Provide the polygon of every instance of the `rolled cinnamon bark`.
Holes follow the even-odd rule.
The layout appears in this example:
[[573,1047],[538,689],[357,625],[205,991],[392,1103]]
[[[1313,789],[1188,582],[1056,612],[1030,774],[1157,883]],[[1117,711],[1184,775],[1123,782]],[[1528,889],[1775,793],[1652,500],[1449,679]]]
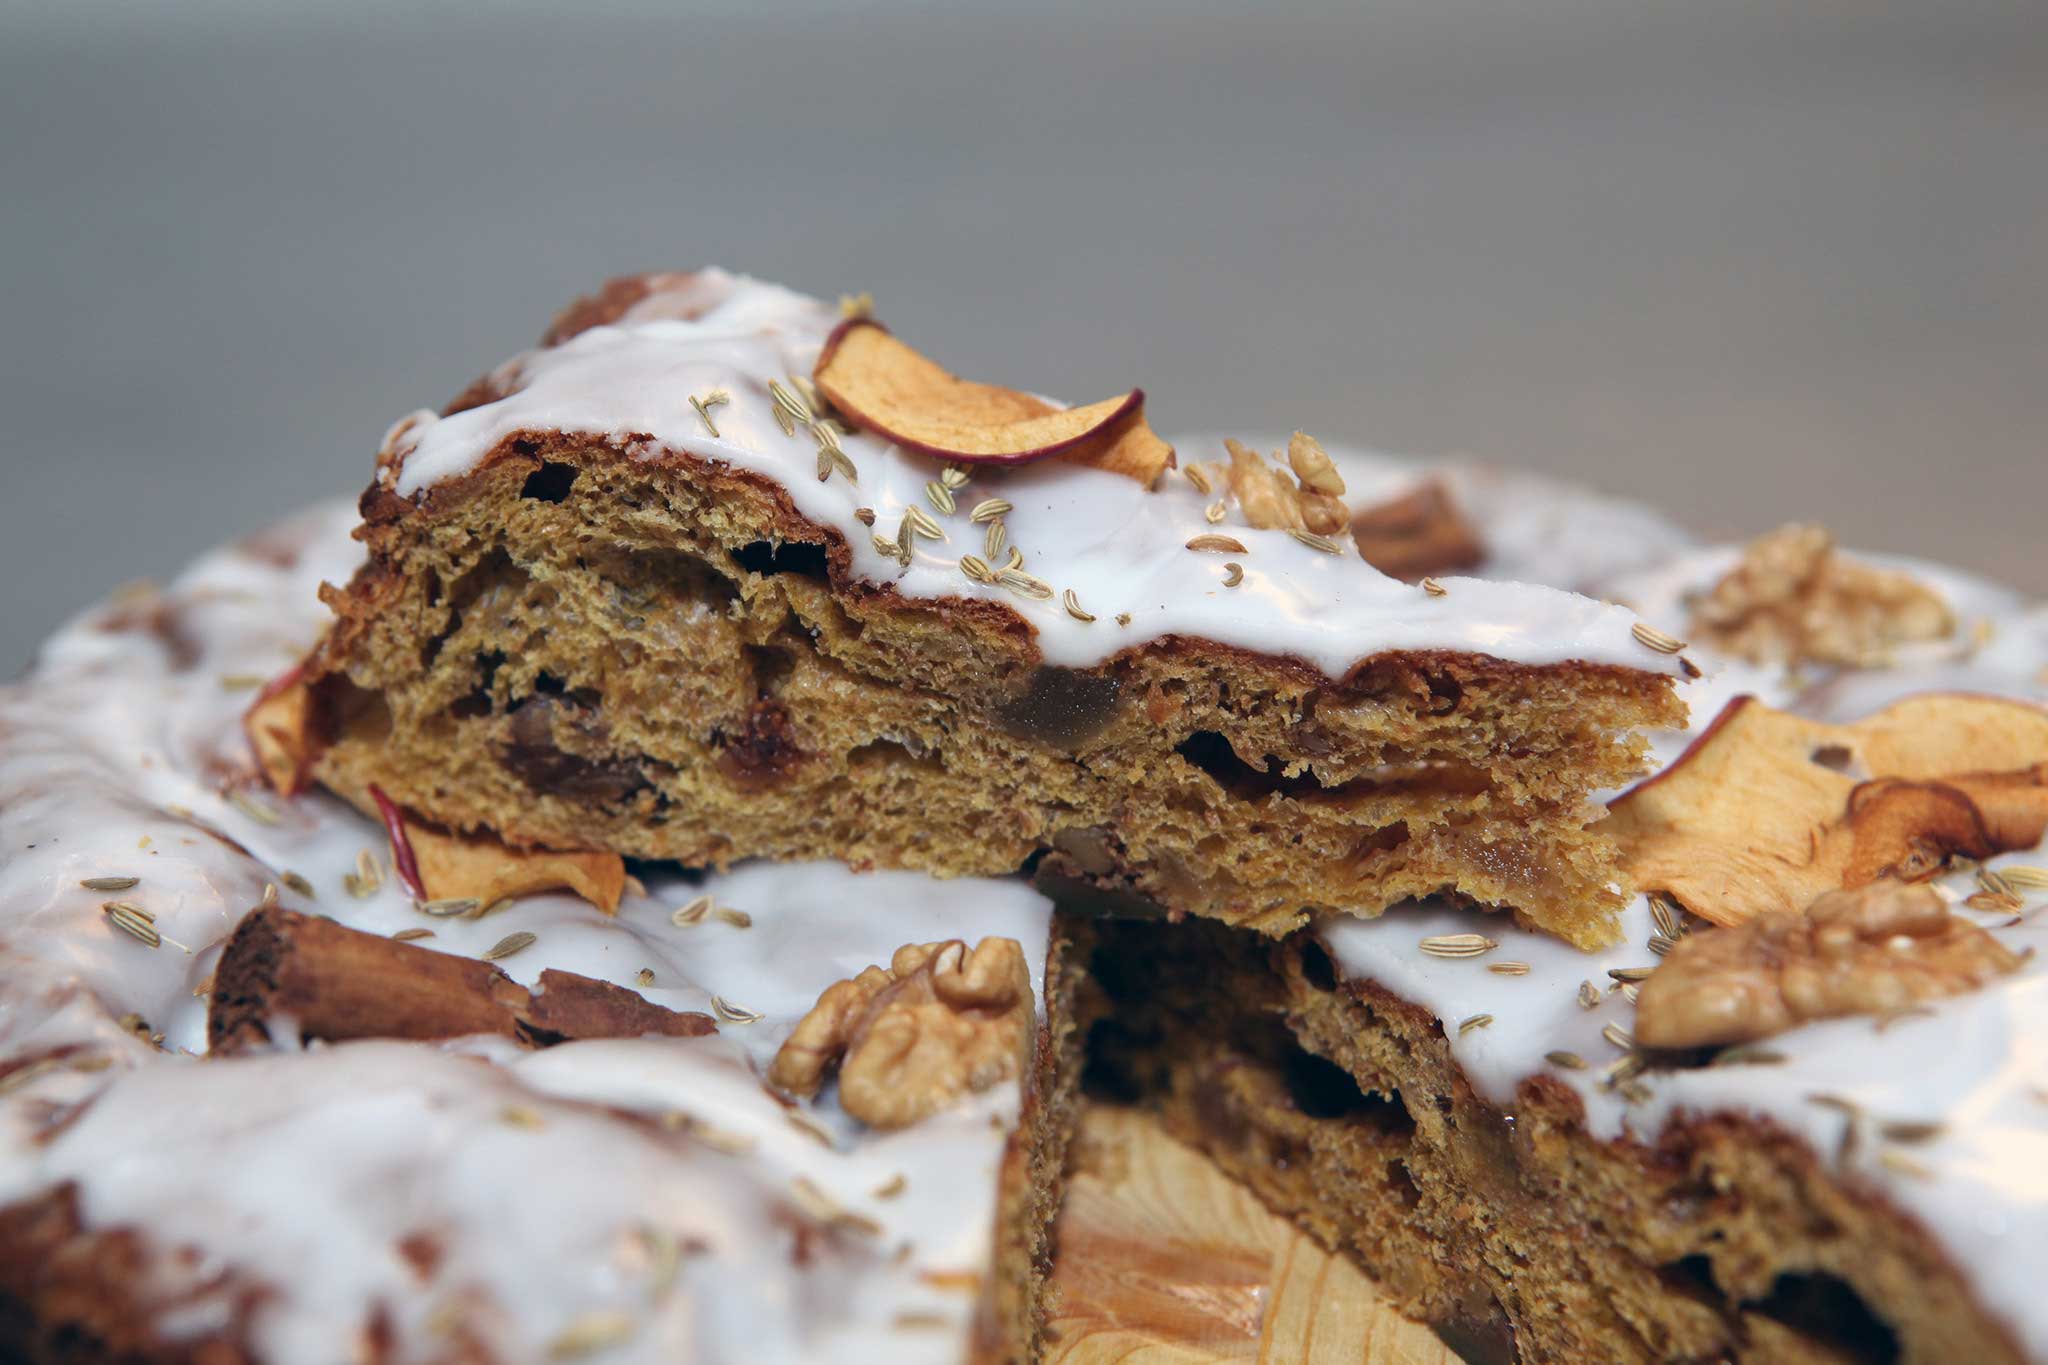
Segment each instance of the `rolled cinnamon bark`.
[[231,936],[215,975],[208,1013],[208,1048],[217,1055],[269,1042],[269,1020],[288,1017],[302,1038],[333,1040],[374,1037],[430,1040],[482,1033],[503,1035],[531,1048],[577,1039],[631,1037],[643,1035],[697,1036],[717,1031],[710,1015],[667,1010],[622,987],[568,972],[545,970],[531,992],[488,963],[415,946],[279,907],[263,907],[247,913]]

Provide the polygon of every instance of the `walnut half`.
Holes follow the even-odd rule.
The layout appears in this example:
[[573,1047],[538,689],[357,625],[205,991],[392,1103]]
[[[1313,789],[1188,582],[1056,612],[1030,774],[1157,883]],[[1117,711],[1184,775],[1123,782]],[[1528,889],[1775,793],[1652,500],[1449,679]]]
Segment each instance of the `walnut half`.
[[962,1096],[1020,1076],[1029,1054],[1035,1010],[1027,963],[1019,942],[990,936],[970,952],[962,940],[903,945],[886,968],[873,967],[828,987],[778,1051],[769,1070],[770,1083],[794,1095],[814,1096],[835,1066],[839,1069],[839,1099],[848,1113],[875,1128],[902,1128],[934,1114]]
[[1341,533],[1348,524],[1349,513],[1343,498],[1345,483],[1321,443],[1297,430],[1290,440],[1284,469],[1276,452],[1273,462],[1231,437],[1224,440],[1230,463],[1212,462],[1191,467],[1196,482],[1205,490],[1224,489],[1228,498],[1234,498],[1247,524],[1255,528],[1304,531],[1327,536]]
[[1693,638],[1753,663],[1818,663],[1862,667],[1883,666],[1895,645],[1949,637],[1955,629],[1954,615],[1940,595],[1906,574],[1861,563],[1838,553],[1831,533],[1817,525],[1788,524],[1747,544],[1738,563],[1695,606],[1691,629]]
[[1633,1036],[1645,1047],[1676,1048],[1748,1042],[1774,1035],[1811,1020],[1859,1014],[1880,1014],[1930,1000],[1966,993],[2019,966],[2021,959],[1980,928],[1953,915],[1933,887],[1888,881],[1819,895],[1803,915],[1768,913],[1736,926],[1699,931],[1682,939],[1641,986]]

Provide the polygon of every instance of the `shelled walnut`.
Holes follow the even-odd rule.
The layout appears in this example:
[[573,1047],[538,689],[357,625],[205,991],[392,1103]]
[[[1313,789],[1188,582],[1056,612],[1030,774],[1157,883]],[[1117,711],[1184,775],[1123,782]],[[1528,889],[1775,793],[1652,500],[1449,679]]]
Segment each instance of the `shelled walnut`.
[[1794,523],[1758,538],[1744,548],[1741,560],[1695,605],[1691,628],[1692,638],[1754,663],[1812,663],[1867,667],[1882,665],[1897,645],[1946,638],[1955,631],[1955,616],[1941,596],[1908,574],[1859,562],[1839,553],[1831,534],[1822,526]]
[[1288,468],[1281,468],[1277,452],[1271,461],[1232,437],[1224,440],[1230,462],[1211,462],[1198,466],[1193,478],[1205,489],[1225,491],[1237,504],[1247,524],[1256,529],[1303,530],[1320,535],[1342,534],[1350,518],[1343,498],[1345,483],[1325,450],[1315,438],[1297,430],[1290,439],[1286,456]]
[[838,1071],[840,1104],[854,1117],[876,1128],[902,1128],[934,1114],[962,1096],[1022,1075],[1031,1044],[1035,1002],[1023,950],[1015,939],[989,937],[970,952],[962,940],[903,945],[886,968],[873,967],[827,988],[778,1052],[769,1070],[770,1083],[794,1095],[814,1096],[835,1067]]
[[1770,913],[1733,927],[1702,930],[1684,937],[1641,985],[1633,1033],[1639,1044],[1657,1049],[1754,1042],[1812,1020],[1860,1014],[1881,1014],[1930,1000],[1963,994],[2019,966],[2021,959],[1980,928],[1951,914],[1944,899],[1930,886],[1881,881],[1853,890],[1828,892],[1815,899],[1803,915]]

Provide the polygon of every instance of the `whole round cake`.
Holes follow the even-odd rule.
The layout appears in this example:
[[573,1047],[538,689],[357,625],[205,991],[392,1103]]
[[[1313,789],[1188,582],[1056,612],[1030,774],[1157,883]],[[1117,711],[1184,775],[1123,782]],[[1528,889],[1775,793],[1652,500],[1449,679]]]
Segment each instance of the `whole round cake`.
[[616,280],[448,405],[395,424],[359,505],[309,510],[83,614],[0,699],[0,1350],[29,1361],[1085,1360],[1085,1343],[1058,1336],[1060,1199],[1083,1104],[1146,1111],[1473,1360],[2048,1360],[2048,1316],[2031,1292],[2048,1234],[2034,1169],[2048,1146],[2047,998],[2035,949],[2048,896],[2048,606],[1935,566],[1845,551],[1812,525],[1709,548],[1654,513],[1493,468],[1151,432],[1140,390],[1078,407],[952,376],[866,316],[720,271]]

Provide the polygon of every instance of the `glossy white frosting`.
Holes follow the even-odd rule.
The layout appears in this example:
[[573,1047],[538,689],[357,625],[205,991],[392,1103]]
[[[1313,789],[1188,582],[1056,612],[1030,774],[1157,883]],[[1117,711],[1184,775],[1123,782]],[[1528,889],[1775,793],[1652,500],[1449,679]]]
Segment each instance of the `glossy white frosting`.
[[[1812,1095],[1843,1096],[1866,1111],[1865,1129],[1843,1168],[1926,1226],[2031,1354],[2048,1359],[2048,1308],[2037,1278],[2048,1243],[2048,963],[2038,951],[2015,975],[1879,1029],[1869,1017],[1814,1023],[1768,1040],[1786,1061],[1642,1075],[1649,1098],[1633,1104],[1603,1083],[1603,1071],[1625,1054],[1601,1035],[1606,1024],[1631,1030],[1633,1009],[1607,971],[1654,965],[1648,904],[1640,896],[1623,914],[1624,943],[1596,955],[1515,927],[1506,917],[1429,904],[1400,907],[1377,919],[1332,918],[1317,927],[1344,977],[1378,983],[1441,1019],[1453,1054],[1484,1096],[1512,1111],[1520,1082],[1546,1072],[1581,1095],[1593,1134],[1653,1141],[1674,1118],[1728,1112],[1766,1118],[1834,1159],[1848,1120]],[[1688,651],[1707,676],[1681,685],[1695,729],[1655,736],[1658,759],[1667,763],[1733,696],[1751,692],[1770,704],[1833,722],[1855,719],[1910,693],[1955,689],[2048,701],[2048,606],[1936,566],[1869,554],[1862,557],[1913,573],[1945,595],[1962,622],[1956,639],[1903,649],[1894,669],[1808,672],[1803,678],[1722,658],[1697,644]],[[1679,632],[1687,620],[1686,596],[1710,586],[1734,562],[1737,550],[1678,547],[1666,563],[1575,585],[1632,604],[1652,623]],[[2030,891],[2026,918],[1958,909],[2015,949],[2048,949],[2048,892]],[[1500,942],[1483,957],[1447,960],[1421,952],[1422,937],[1477,930]],[[1947,1126],[1934,1140],[1902,1147],[1877,1140],[1884,1122],[1938,1120]],[[1988,866],[2048,863],[2042,849],[1996,857]],[[1567,545],[1579,502],[1565,497],[1548,504],[1566,523]],[[1601,1004],[1586,1010],[1576,999],[1582,980],[1601,989]],[[1575,1053],[1590,1065],[1575,1071],[1546,1060],[1552,1052]],[[1527,962],[1526,976],[1494,975],[1488,965]],[[1492,1024],[1460,1033],[1458,1024],[1476,1015],[1493,1015]],[[1968,877],[1951,877],[1957,900],[1977,889]],[[1970,642],[1979,621],[1992,623],[1988,640]]]
[[[1381,575],[1352,553],[1321,553],[1280,532],[1205,521],[1206,498],[1177,474],[1149,493],[1128,478],[1054,461],[1009,468],[975,467],[973,481],[957,493],[958,514],[937,517],[945,540],[917,538],[908,570],[873,546],[875,530],[893,537],[907,507],[931,509],[924,490],[943,465],[860,432],[843,439],[859,480],[815,478],[816,443],[802,428],[785,435],[776,422],[767,384],[808,375],[838,315],[825,304],[773,285],[708,269],[654,293],[611,325],[592,328],[555,347],[521,354],[499,369],[510,396],[445,418],[422,411],[392,430],[395,491],[407,496],[467,472],[503,441],[521,432],[560,431],[600,436],[643,459],[674,449],[768,476],[783,485],[800,514],[845,536],[856,574],[914,597],[982,597],[1005,602],[1032,626],[1048,663],[1082,667],[1166,634],[1193,636],[1307,661],[1334,677],[1369,655],[1396,649],[1451,649],[1541,665],[1578,659],[1672,673],[1676,663],[1632,640],[1629,611],[1552,588],[1508,581],[1446,577],[1443,597]],[[968,509],[992,495],[1009,500],[1008,539],[1025,554],[1024,569],[1052,585],[1054,598],[1038,601],[967,579],[957,567],[961,555],[982,553],[983,527],[969,523]],[[1189,551],[1191,537],[1225,531],[1248,547],[1245,555]],[[1181,443],[1181,461],[1225,459],[1219,437]],[[711,410],[715,439],[689,401],[717,391],[732,400]],[[1068,615],[1058,595],[1071,588],[1094,622]],[[1242,563],[1243,583],[1223,587],[1228,562]],[[854,517],[860,507],[877,514],[873,531]]]
[[[75,1180],[88,1227],[137,1226],[156,1244],[200,1253],[182,1272],[195,1284],[224,1269],[272,1290],[253,1322],[257,1346],[272,1360],[350,1359],[375,1309],[388,1314],[401,1360],[425,1358],[453,1301],[475,1296],[471,1325],[502,1360],[538,1359],[561,1333],[613,1314],[631,1334],[602,1359],[656,1361],[959,1360],[991,1250],[998,1166],[1022,1093],[1005,1084],[901,1133],[866,1131],[823,1097],[800,1128],[758,1080],[769,1056],[823,987],[915,940],[1012,935],[1042,967],[1050,907],[1024,883],[853,873],[839,865],[746,867],[696,884],[670,874],[609,919],[567,896],[527,897],[479,921],[424,918],[392,883],[361,901],[341,888],[361,848],[384,848],[375,825],[321,793],[280,805],[254,787],[237,719],[252,695],[221,680],[277,673],[324,625],[314,588],[354,566],[350,511],[335,507],[264,537],[290,564],[235,548],[211,555],[157,598],[87,615],[49,643],[29,680],[0,694],[0,1064],[76,1048],[111,1065],[35,1073],[0,1092],[0,1205]],[[230,928],[288,870],[310,881],[316,899],[283,889],[283,903],[377,932],[431,927],[425,946],[476,955],[518,929],[539,939],[500,965],[524,983],[555,966],[633,987],[642,968],[656,975],[645,996],[672,1008],[709,1010],[712,993],[765,1017],[701,1039],[585,1042],[530,1055],[499,1043],[359,1043],[204,1062],[204,986]],[[154,950],[116,930],[98,907],[117,896],[151,910],[166,942]],[[792,1200],[799,1179],[878,1228],[825,1231]],[[225,1322],[226,1296],[203,1293],[163,1329],[194,1336]],[[670,912],[706,892],[753,922],[673,925]],[[648,1227],[690,1248],[666,1292],[649,1266]],[[419,1231],[437,1239],[439,1266],[423,1278],[397,1249]],[[663,1114],[687,1114],[724,1134],[714,1145],[658,1125]],[[116,1021],[134,1011],[166,1036],[159,1052]],[[91,892],[80,878],[139,875],[133,891]],[[246,792],[280,817],[267,824],[225,797]]]

